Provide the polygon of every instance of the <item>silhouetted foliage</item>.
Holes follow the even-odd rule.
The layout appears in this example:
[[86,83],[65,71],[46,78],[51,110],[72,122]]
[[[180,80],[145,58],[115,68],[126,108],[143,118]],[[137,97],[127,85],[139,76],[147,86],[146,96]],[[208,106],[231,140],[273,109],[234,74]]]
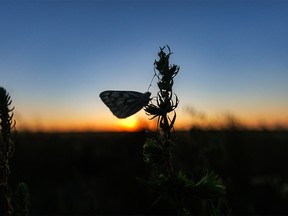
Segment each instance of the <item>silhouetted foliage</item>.
[[[211,207],[213,213],[220,212],[220,208],[216,210],[213,204],[214,200],[223,199],[225,192],[225,188],[220,178],[212,172],[208,172],[197,182],[191,179],[180,169],[176,171],[174,164],[174,149],[177,144],[172,141],[171,133],[176,119],[176,114],[175,110],[178,106],[179,100],[177,96],[173,91],[174,77],[178,74],[180,67],[176,65],[170,65],[169,60],[170,56],[172,53],[168,46],[159,49],[161,50],[158,54],[160,60],[155,60],[155,73],[158,79],[157,84],[159,88],[159,92],[157,94],[145,108],[146,113],[153,118],[152,119],[157,118],[157,129],[155,133],[149,133],[147,140],[143,148],[144,161],[152,167],[153,171],[153,176],[147,181],[140,180],[147,185],[155,192],[159,195],[159,199],[163,199],[168,200],[175,209],[178,215],[190,215],[193,208],[193,201],[188,201],[190,197],[196,197],[208,199],[212,202]],[[168,54],[163,50],[168,49]],[[169,116],[173,113],[172,118]]]
[[9,161],[12,156],[14,152],[14,143],[11,131],[15,126],[15,121],[13,121],[13,109],[15,108],[10,108],[12,101],[7,91],[2,87],[0,87],[0,126],[1,126],[0,130],[1,134],[0,141],[0,169],[1,167],[0,183],[1,189],[3,193],[3,198],[4,208],[1,212],[6,215],[13,215],[13,210],[11,198],[11,191],[8,179],[10,174],[10,168]]

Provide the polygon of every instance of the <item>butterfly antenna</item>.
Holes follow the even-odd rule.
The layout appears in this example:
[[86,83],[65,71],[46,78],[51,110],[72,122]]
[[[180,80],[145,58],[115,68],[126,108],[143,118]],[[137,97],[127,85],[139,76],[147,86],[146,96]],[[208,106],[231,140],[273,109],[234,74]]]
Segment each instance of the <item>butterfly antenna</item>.
[[152,83],[156,75],[156,73],[154,73],[154,76],[153,76],[149,86],[147,90],[148,93],[149,91],[149,90],[152,85]]

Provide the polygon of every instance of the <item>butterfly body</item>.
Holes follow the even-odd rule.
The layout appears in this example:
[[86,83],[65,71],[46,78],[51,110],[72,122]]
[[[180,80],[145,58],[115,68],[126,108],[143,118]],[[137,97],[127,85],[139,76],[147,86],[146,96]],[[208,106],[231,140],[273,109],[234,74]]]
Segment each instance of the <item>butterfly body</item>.
[[144,106],[148,105],[150,98],[151,93],[149,92],[142,93],[134,91],[119,91],[109,90],[101,93],[100,92],[100,97],[105,104],[116,117],[121,118],[125,118],[130,116],[141,110]]

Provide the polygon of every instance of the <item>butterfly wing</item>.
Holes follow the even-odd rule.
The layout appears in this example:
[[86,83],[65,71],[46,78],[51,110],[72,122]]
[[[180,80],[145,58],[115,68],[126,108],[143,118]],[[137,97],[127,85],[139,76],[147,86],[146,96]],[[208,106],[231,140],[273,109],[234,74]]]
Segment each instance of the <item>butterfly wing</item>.
[[110,91],[105,91],[101,93],[100,92],[100,97],[105,104],[117,118],[125,118],[130,116],[134,114],[140,110],[149,103],[151,93],[149,92],[142,93],[134,91],[114,91],[108,90]]

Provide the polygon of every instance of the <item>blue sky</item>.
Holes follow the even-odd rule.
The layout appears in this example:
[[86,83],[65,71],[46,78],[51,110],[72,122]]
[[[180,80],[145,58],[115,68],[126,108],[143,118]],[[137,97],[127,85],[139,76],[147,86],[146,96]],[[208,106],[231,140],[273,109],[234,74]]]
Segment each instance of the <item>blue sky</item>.
[[[191,106],[213,118],[228,112],[240,117],[240,119],[265,122],[274,121],[288,124],[288,102],[287,98],[288,88],[288,27],[288,1],[183,1],[179,0],[169,1],[160,0],[152,1],[91,1],[39,1],[0,1],[0,85],[6,88],[12,96],[16,116],[20,126],[47,128],[66,123],[72,125],[81,124],[89,129],[100,128],[99,124],[103,119],[112,124],[117,124],[119,120],[114,117],[100,100],[99,93],[108,89],[146,91],[153,76],[153,64],[160,46],[169,45],[174,53],[171,57],[171,63],[178,64],[181,68],[175,80],[175,90],[180,100],[178,115],[179,121],[186,119],[193,120],[185,110],[186,106]],[[152,94],[156,94],[157,90],[155,80],[151,88]],[[143,111],[138,118],[146,118]]]

